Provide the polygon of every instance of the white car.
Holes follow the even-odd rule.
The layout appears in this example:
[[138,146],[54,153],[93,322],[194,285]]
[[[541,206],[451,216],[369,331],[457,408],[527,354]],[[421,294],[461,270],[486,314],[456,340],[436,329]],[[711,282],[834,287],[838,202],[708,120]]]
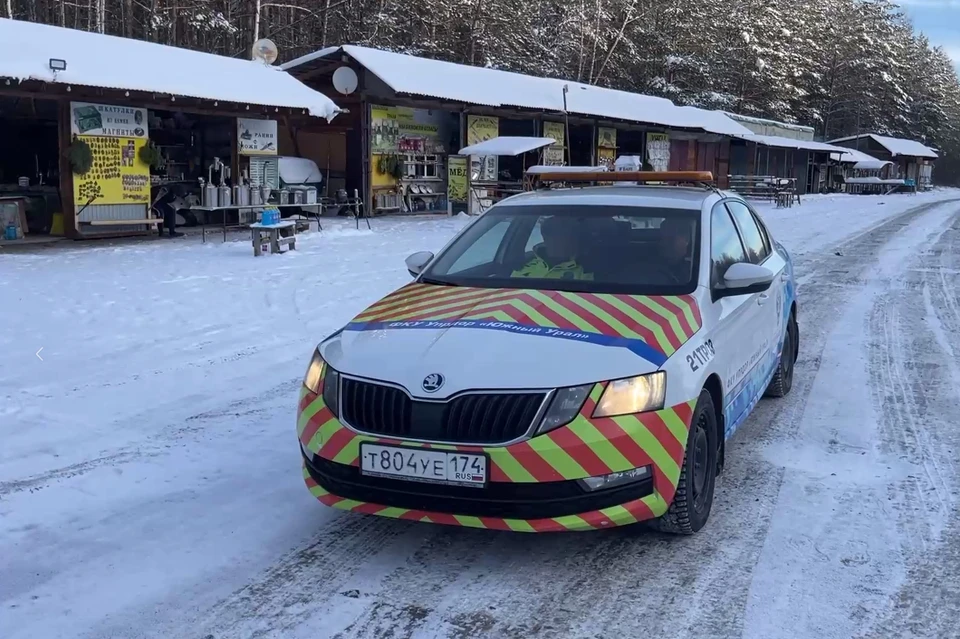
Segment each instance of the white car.
[[[406,260],[414,281],[372,305],[317,347],[304,379],[297,418],[305,482],[319,501],[341,509],[426,522],[532,532],[597,529],[651,520],[661,530],[690,535],[707,523],[727,441],[763,395],[783,396],[790,390],[799,341],[792,260],[750,205],[737,195],[706,186],[616,185],[536,190],[503,200],[465,227],[438,254],[416,253]],[[669,179],[671,174],[632,174],[634,179]]]

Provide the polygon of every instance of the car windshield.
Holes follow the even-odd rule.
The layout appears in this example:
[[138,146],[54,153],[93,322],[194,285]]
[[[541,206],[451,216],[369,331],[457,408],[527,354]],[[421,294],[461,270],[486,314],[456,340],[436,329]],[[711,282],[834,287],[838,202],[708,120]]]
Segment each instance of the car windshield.
[[528,288],[591,292],[646,294],[679,294],[692,292],[696,287],[699,252],[699,210],[595,205],[505,205],[491,209],[454,241],[423,274],[422,281],[429,283],[495,288]]

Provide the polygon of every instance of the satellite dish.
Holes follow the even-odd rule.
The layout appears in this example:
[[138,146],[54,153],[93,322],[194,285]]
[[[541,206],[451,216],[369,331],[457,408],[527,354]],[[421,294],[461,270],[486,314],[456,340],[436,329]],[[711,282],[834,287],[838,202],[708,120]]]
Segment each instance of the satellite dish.
[[347,95],[351,94],[357,89],[358,83],[358,78],[356,73],[351,67],[345,66],[341,66],[333,73],[332,80],[334,88],[342,94]]
[[269,39],[265,38],[256,41],[252,47],[252,59],[261,61],[268,65],[272,65],[278,58],[278,49],[275,43]]

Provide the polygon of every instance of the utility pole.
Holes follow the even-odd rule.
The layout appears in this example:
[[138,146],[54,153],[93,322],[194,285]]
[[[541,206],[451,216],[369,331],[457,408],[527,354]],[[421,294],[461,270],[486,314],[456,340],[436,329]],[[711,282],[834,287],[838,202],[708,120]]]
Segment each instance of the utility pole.
[[563,100],[565,124],[565,145],[567,166],[572,166],[570,143],[570,135],[569,120],[567,104],[567,96],[569,89],[569,84],[563,84]]

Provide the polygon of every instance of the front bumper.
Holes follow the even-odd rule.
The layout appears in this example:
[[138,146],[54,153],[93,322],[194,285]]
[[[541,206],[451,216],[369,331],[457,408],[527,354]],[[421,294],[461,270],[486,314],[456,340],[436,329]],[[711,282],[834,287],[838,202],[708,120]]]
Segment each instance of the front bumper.
[[[322,503],[339,509],[433,523],[530,532],[575,531],[626,525],[661,516],[668,508],[676,491],[694,402],[687,402],[654,413],[614,418],[594,419],[589,417],[606,384],[596,384],[580,415],[570,424],[527,441],[504,447],[474,447],[404,442],[358,434],[342,425],[324,404],[322,397],[302,390],[299,409],[298,432],[301,445],[314,456],[303,460],[303,476],[309,489]],[[485,489],[408,482],[360,475],[358,468],[359,444],[365,441],[389,445],[422,446],[488,454],[490,481]],[[591,492],[582,488],[577,480],[647,466],[654,468],[652,477],[625,485]]]

